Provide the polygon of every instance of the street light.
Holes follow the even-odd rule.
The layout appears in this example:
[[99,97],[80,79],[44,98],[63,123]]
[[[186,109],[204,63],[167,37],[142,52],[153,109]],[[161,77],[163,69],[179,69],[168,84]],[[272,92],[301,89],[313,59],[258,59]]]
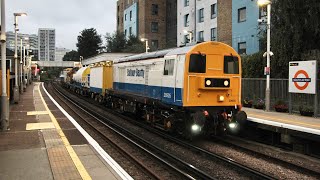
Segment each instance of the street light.
[[149,48],[150,50],[148,43],[148,39],[146,38],[141,38],[141,41],[144,42],[145,40],[146,44],[146,48],[144,49],[146,49],[146,53],[148,53]]
[[15,52],[14,56],[15,66],[15,85],[13,93],[14,92],[13,96],[14,94],[14,103],[18,103],[19,99],[19,95],[18,80],[18,62],[17,57],[18,59],[17,52],[17,31],[19,31],[18,24],[18,16],[25,16],[28,14],[24,13],[14,13],[14,19],[15,35]]
[[267,66],[265,70],[267,78],[266,83],[266,92],[265,96],[266,106],[266,111],[270,111],[270,56],[274,55],[273,54],[270,50],[270,37],[271,19],[271,1],[269,0],[258,0],[258,4],[259,6],[263,6],[267,5],[267,50],[265,54],[267,57]]

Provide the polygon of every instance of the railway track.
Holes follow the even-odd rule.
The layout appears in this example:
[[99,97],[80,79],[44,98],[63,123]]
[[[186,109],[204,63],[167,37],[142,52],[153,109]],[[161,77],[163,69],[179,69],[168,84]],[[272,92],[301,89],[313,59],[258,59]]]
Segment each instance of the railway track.
[[[177,144],[181,147],[183,147],[194,153],[199,154],[207,159],[210,159],[211,162],[214,162],[219,161],[223,163],[230,169],[236,169],[236,171],[240,171],[242,175],[243,173],[246,174],[246,177],[250,177],[262,179],[275,179],[275,177],[273,177],[267,174],[265,174],[254,169],[236,162],[236,161],[229,158],[226,158],[221,156],[205,150],[195,146],[190,145],[190,143],[182,141],[167,134],[162,132],[163,131],[155,131],[155,129],[142,123],[143,124],[141,124],[136,121],[132,121],[133,123],[137,123],[144,128],[148,129],[154,133],[156,132],[159,136],[165,137],[168,140],[175,144]],[[127,119],[127,120],[131,119],[126,116],[120,115],[116,112],[116,116]],[[184,162],[186,163],[182,163],[185,164],[190,167],[196,167],[196,165]],[[214,177],[214,175],[209,176],[209,175],[203,179],[208,179],[208,177]],[[110,109],[109,110],[105,110],[103,111],[108,111],[110,114]],[[101,116],[101,114],[99,115],[96,114],[96,116]],[[152,152],[157,152],[154,150],[152,150]],[[172,154],[168,155],[172,157]],[[220,176],[216,177],[220,179]],[[158,148],[154,147],[156,148],[154,149],[160,149]],[[187,172],[192,172],[188,170]],[[115,114],[114,111],[113,114]],[[153,143],[156,144],[158,143]],[[162,145],[157,145],[160,146]],[[202,168],[197,168],[200,169]]]
[[[164,151],[139,137],[114,123],[109,119],[105,117],[101,117],[94,112],[94,109],[85,108],[71,98],[65,95],[55,87],[54,88],[55,92],[52,91],[59,100],[60,103],[63,102],[64,106],[68,106],[70,110],[71,110],[80,117],[82,122],[83,122],[93,130],[98,136],[104,140],[109,143],[129,159],[147,174],[149,178],[156,179],[173,179],[214,179],[209,175],[194,167],[190,164]],[[118,136],[124,139],[129,143],[134,146],[148,156],[153,158],[158,163],[149,164],[149,166],[147,162],[137,158],[132,151],[128,150],[128,146],[122,143],[120,144],[111,139],[105,135],[105,128],[112,130]],[[158,168],[149,168],[153,165],[161,163],[163,166],[156,165]],[[93,119],[96,121],[90,121],[89,116]],[[170,172],[175,172],[168,174],[168,169],[170,169]],[[106,123],[107,120],[112,125]],[[147,158],[143,158],[144,160]]]

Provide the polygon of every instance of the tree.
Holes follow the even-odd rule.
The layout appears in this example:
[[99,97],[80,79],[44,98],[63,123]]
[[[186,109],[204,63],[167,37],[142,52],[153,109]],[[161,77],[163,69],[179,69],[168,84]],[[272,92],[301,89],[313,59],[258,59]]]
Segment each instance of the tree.
[[105,35],[107,45],[106,46],[107,52],[123,52],[126,47],[126,39],[124,34],[117,31],[118,32],[112,33],[114,34],[107,33],[106,36]]
[[125,47],[124,52],[139,53],[141,53],[145,51],[145,46],[143,42],[136,36],[130,35],[129,38],[126,43],[126,49]]
[[85,58],[98,54],[102,42],[101,37],[102,36],[98,35],[96,29],[92,28],[88,29],[84,29],[84,30],[80,32],[80,34],[77,39],[78,41],[79,42],[75,45],[78,47],[78,53]]
[[136,36],[131,35],[127,40],[125,36],[123,33],[119,32],[116,32],[111,35],[112,34],[107,33],[105,37],[106,39],[107,44],[106,46],[107,52],[121,52],[140,53],[145,51],[144,43],[140,41],[140,39]]
[[307,60],[309,58],[305,59],[304,60],[302,55],[315,49],[320,49],[320,2],[317,0],[273,0],[272,6],[271,31],[271,47],[274,54],[271,60],[271,76],[275,78],[284,78],[288,77],[288,65],[289,61]]
[[63,56],[63,61],[79,61],[80,57],[79,53],[77,51],[73,50],[71,51],[66,53],[64,57]]

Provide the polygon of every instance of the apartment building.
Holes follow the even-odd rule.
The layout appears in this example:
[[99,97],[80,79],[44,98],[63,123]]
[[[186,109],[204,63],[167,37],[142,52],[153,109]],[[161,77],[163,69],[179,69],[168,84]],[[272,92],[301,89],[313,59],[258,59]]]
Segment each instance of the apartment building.
[[65,48],[59,47],[58,46],[55,50],[55,61],[63,61],[63,58],[67,52],[70,52],[71,50]]
[[[260,43],[260,39],[264,34],[264,30],[266,26],[266,7],[262,7],[262,8],[257,5],[257,1],[247,0],[233,0],[232,3],[232,47],[240,54],[247,55],[255,53],[259,51],[261,47]],[[262,22],[258,22],[258,18],[262,20]]]
[[184,45],[190,42],[215,41],[224,42],[231,45],[231,14],[231,10],[232,0],[178,0],[177,7],[178,10],[177,15],[177,42],[178,46]]
[[39,28],[38,33],[38,50],[39,48],[38,56],[40,61],[54,61],[55,59],[55,29],[49,28]]
[[[149,45],[152,50],[163,49],[169,47],[175,47],[176,31],[176,8],[177,0],[147,0],[149,1],[141,0],[117,0],[117,31],[124,33],[127,38],[131,35],[138,36],[139,38],[143,38],[148,39]],[[174,43],[171,42],[174,40]],[[171,15],[175,14],[175,16]]]

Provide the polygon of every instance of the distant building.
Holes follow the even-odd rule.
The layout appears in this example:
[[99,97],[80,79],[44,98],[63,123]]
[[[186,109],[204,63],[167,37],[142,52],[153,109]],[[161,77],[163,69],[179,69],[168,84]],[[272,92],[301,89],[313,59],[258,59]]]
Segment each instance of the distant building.
[[[127,38],[131,35],[137,36],[140,38],[144,38],[148,39],[149,45],[152,50],[162,49],[168,47],[176,47],[176,42],[172,43],[172,39],[175,40],[176,38],[176,8],[177,0],[155,0],[151,1],[139,0],[117,0],[117,31],[124,33]],[[170,12],[167,10],[171,10]]]
[[55,61],[63,61],[63,58],[67,52],[70,52],[70,50],[65,48],[56,48],[55,51]]
[[258,22],[258,19],[266,20],[266,7],[261,8],[257,5],[257,1],[247,0],[232,0],[232,47],[240,54],[247,54],[247,55],[255,53],[260,50],[260,43],[259,39],[264,35],[260,33],[264,31],[262,31],[265,27],[263,23],[262,24]]
[[[25,34],[17,33],[17,48],[18,54],[20,51],[21,41],[22,39],[22,46],[26,47],[27,49],[32,50],[32,54],[33,54],[35,59],[38,59],[38,36],[35,34]],[[13,51],[15,50],[15,33],[11,31],[7,32],[6,31],[7,40],[6,42],[7,48]]]
[[38,46],[39,51],[38,53],[40,62],[41,61],[54,61],[55,59],[55,29],[47,28],[39,28],[38,33]]
[[[232,25],[231,10],[232,0],[204,0],[200,1],[186,0],[178,0],[177,25],[177,45],[179,46],[184,45],[189,42],[217,41],[224,42],[231,45],[231,23]],[[190,32],[191,34],[191,41],[190,40]]]

